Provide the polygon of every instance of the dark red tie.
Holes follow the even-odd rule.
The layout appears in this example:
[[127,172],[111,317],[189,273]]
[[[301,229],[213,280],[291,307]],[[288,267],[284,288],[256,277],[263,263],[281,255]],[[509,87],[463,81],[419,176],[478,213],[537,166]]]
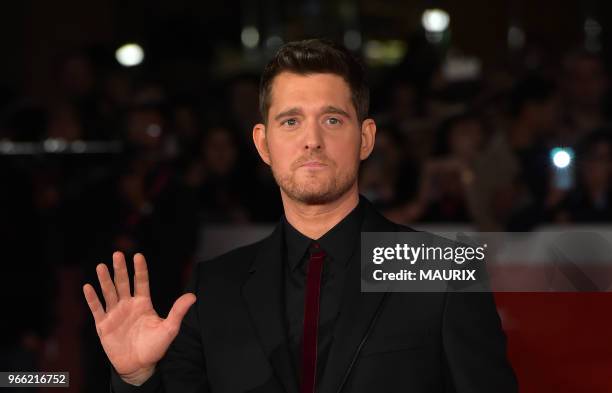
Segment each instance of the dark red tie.
[[323,263],[326,255],[324,251],[320,250],[318,243],[313,243],[310,256],[306,281],[305,303],[304,314],[302,358],[302,370],[301,393],[314,393],[316,385],[317,347],[318,335],[319,309],[320,288]]

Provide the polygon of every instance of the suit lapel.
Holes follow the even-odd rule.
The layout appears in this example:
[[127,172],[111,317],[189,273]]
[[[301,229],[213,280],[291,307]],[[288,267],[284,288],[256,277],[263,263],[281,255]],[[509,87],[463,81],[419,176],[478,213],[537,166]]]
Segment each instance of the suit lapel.
[[[366,335],[378,309],[382,306],[386,293],[361,293],[361,283],[360,242],[356,243],[351,259],[348,274],[345,283],[339,317],[334,328],[334,338],[330,350],[326,368],[323,375],[320,387],[320,393],[335,393],[339,391],[352,367],[353,362],[358,354],[360,344]],[[378,214],[367,200],[361,200],[364,205],[364,217],[361,232],[391,232],[396,231],[396,226]]]
[[298,393],[297,379],[288,345],[285,323],[282,298],[283,294],[282,257],[282,226],[278,224],[273,233],[264,240],[252,264],[249,276],[243,286],[242,292],[252,321],[263,348],[276,374],[281,381],[287,393]]

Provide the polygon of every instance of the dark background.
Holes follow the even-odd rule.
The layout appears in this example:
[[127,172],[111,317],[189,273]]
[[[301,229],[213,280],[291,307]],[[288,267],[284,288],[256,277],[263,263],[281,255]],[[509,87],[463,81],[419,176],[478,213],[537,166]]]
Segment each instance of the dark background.
[[[3,319],[1,370],[71,371],[71,392],[107,391],[108,368],[81,292],[83,282],[95,282],[94,265],[109,260],[113,249],[148,255],[155,308],[164,316],[182,288],[188,271],[203,247],[201,231],[225,226],[267,227],[283,213],[277,188],[266,166],[258,159],[249,135],[257,121],[258,78],[263,66],[282,42],[322,36],[343,42],[366,64],[371,87],[371,114],[379,126],[376,150],[362,166],[360,188],[388,218],[410,225],[450,224],[490,231],[529,231],[557,225],[608,225],[612,219],[610,164],[612,148],[610,79],[612,3],[605,1],[223,1],[73,1],[6,1],[0,8],[0,225]],[[612,363],[609,312],[612,300],[607,294],[496,294],[511,355],[523,392],[612,391],[608,376]],[[427,33],[420,22],[424,10],[441,7],[450,17],[449,27],[439,35]],[[572,148],[574,157],[566,186],[558,182],[563,173],[551,166],[550,153],[554,147]],[[139,66],[123,67],[115,59],[115,50],[127,42],[137,42],[146,53]],[[260,39],[253,48],[244,45],[241,34],[250,26],[256,28]]]

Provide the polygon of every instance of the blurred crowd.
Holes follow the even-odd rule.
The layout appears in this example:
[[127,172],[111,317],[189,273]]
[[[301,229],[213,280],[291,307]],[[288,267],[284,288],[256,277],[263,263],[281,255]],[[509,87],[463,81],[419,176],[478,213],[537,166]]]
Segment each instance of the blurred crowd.
[[[103,357],[87,314],[73,311],[84,306],[77,300],[65,300],[77,304],[73,310],[57,309],[58,299],[79,299],[82,281],[95,282],[95,264],[109,260],[113,250],[145,253],[150,264],[154,305],[164,316],[190,271],[202,226],[224,224],[274,223],[283,212],[278,189],[267,166],[257,157],[251,138],[252,125],[258,122],[258,73],[242,72],[209,81],[205,92],[197,87],[176,92],[170,83],[151,74],[98,62],[85,50],[67,55],[58,67],[53,99],[40,103],[23,92],[0,88],[0,142],[82,141],[121,142],[119,151],[75,154],[0,154],[0,237],[5,261],[14,273],[3,287],[3,299],[20,298],[6,306],[8,315],[14,315],[9,335],[2,335],[2,359],[14,369],[35,369],[40,360],[27,354],[44,352],[50,358],[54,349],[43,338],[55,335],[61,322],[81,327],[85,350]],[[556,61],[506,63],[484,67],[475,75],[459,79],[450,72],[448,59],[420,53],[409,55],[397,66],[370,70],[372,104],[371,114],[378,124],[376,146],[370,158],[361,165],[360,190],[388,217],[400,223],[463,223],[488,231],[527,231],[544,224],[607,223],[612,221],[611,155],[612,141],[609,72],[599,55],[575,49]],[[97,382],[108,373],[99,363],[82,361],[83,374],[91,376],[87,392],[107,390]],[[570,153],[572,163],[561,171],[552,164],[551,153],[560,146]],[[66,281],[74,280],[74,288],[66,289]],[[59,268],[74,272],[58,276]],[[74,324],[80,317],[86,323]]]
[[[382,207],[388,216],[401,223],[468,223],[483,231],[527,231],[544,224],[593,223],[607,223],[612,218],[610,200],[610,156],[611,140],[608,73],[601,58],[591,53],[576,51],[567,54],[555,67],[507,67],[488,70],[475,81],[448,81],[441,67],[433,72],[425,89],[414,81],[398,79],[391,81],[389,90],[382,94],[390,100],[373,115],[378,121],[377,146],[372,158],[363,165],[360,186],[363,192]],[[562,150],[571,160],[566,168],[564,163],[553,164],[554,153]]]

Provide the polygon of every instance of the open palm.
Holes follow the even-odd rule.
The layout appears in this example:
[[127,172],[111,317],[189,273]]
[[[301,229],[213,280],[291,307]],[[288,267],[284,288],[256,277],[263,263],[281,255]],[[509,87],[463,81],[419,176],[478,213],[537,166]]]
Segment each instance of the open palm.
[[97,332],[105,352],[118,374],[123,378],[141,383],[152,374],[156,364],[163,356],[178,333],[182,319],[191,305],[196,301],[195,295],[188,293],[183,295],[175,302],[166,319],[160,318],[154,310],[150,297],[148,273],[145,258],[141,253],[134,256],[134,296],[130,292],[130,286],[124,255],[118,251],[113,254],[114,284],[111,279],[109,271],[105,264],[99,264],[96,269],[106,306],[104,310],[93,287],[89,284],[84,285],[83,289],[86,299],[94,318]]

